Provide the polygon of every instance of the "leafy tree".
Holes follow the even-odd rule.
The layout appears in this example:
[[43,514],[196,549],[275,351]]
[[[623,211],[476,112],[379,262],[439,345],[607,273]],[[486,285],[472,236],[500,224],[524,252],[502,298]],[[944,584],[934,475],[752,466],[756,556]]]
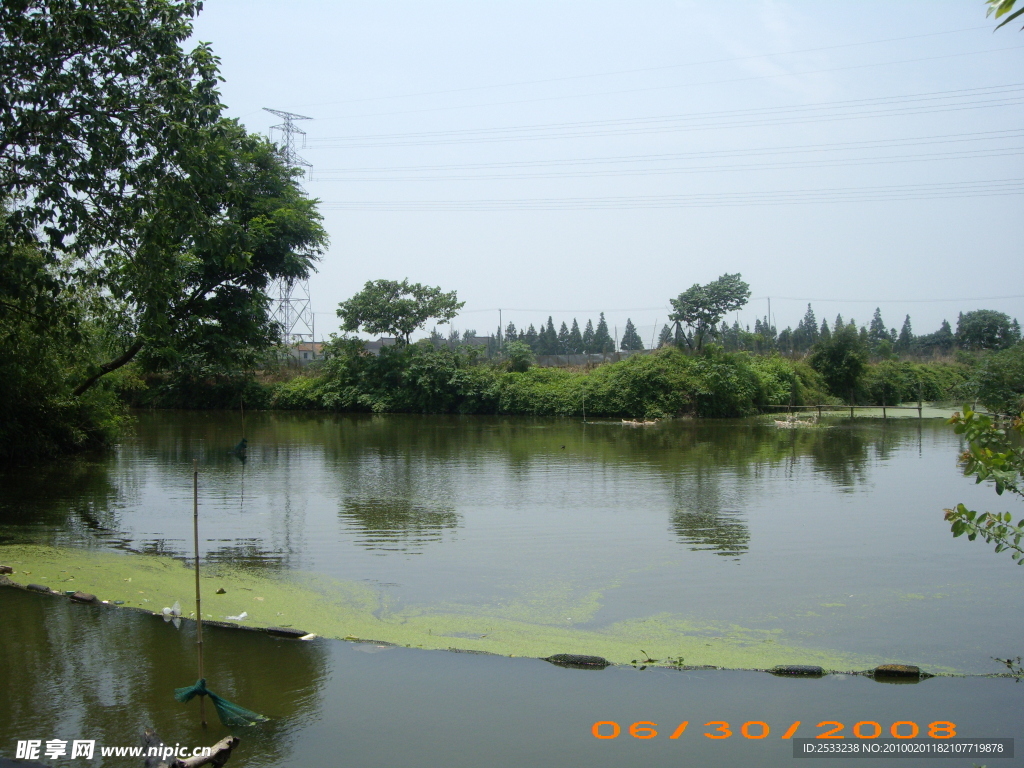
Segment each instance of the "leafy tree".
[[594,327],[592,321],[588,318],[582,337],[583,352],[587,354],[593,353],[596,351],[594,342],[595,334]]
[[620,345],[621,350],[644,350],[643,343],[632,322],[628,317]]
[[867,367],[868,355],[866,345],[854,325],[843,325],[832,333],[832,338],[820,340],[810,358],[810,365],[821,374],[833,395],[843,398],[850,397],[859,385]]
[[510,342],[518,339],[517,331],[516,327],[513,322],[510,321],[506,327],[504,335],[504,340],[506,344]]
[[169,179],[154,197],[154,208],[141,214],[133,229],[121,234],[122,245],[91,272],[105,298],[96,311],[108,334],[109,359],[92,366],[73,393],[78,397],[102,377],[138,356],[147,370],[173,368],[187,358],[225,366],[250,364],[279,338],[279,330],[269,319],[267,291],[271,281],[305,279],[327,241],[314,201],[307,198],[295,180],[298,171],[285,165],[273,144],[258,135],[248,133],[234,120],[225,120],[196,137],[189,179]]
[[505,350],[505,356],[509,370],[516,372],[525,372],[535,363],[535,359],[533,351],[527,343],[519,341],[514,341],[507,344]]
[[600,315],[598,324],[594,334],[593,343],[594,352],[599,353],[606,353],[614,351],[614,343],[610,335],[607,323],[603,311]]
[[673,340],[672,331],[669,325],[665,324],[658,335],[657,347],[661,348],[671,344]]
[[191,21],[202,5],[195,0],[14,0],[0,4],[0,70],[3,80],[0,102],[0,186],[14,203],[7,222],[8,242],[31,242],[38,232],[43,238],[40,244],[50,265],[62,251],[103,261],[107,249],[120,243],[121,233],[135,231],[138,217],[151,210],[152,199],[170,178],[180,178],[191,169],[182,169],[182,156],[191,156],[196,137],[217,123],[220,116],[217,61],[205,43],[186,53],[179,46],[192,35]]
[[692,332],[697,351],[702,349],[705,337],[728,312],[737,310],[745,305],[751,293],[748,284],[742,281],[740,273],[723,275],[715,281],[704,286],[695,284],[674,299],[670,299],[674,312],[668,316],[670,320],[686,325]]
[[831,338],[831,330],[828,325],[827,321],[823,319],[818,335],[820,340],[827,340]]
[[347,331],[362,330],[371,334],[388,334],[398,337],[407,345],[410,341],[411,334],[434,317],[443,323],[452,321],[466,302],[459,302],[455,291],[445,293],[438,287],[431,287],[416,283],[410,284],[407,279],[400,282],[387,280],[368,281],[361,291],[348,300],[340,303],[336,314],[342,321],[342,328]]
[[1005,349],[1020,341],[1020,326],[1006,314],[991,310],[978,310],[959,315],[956,333],[956,342],[960,347],[970,349]]
[[986,357],[980,364],[976,373],[977,393],[979,401],[995,412],[1007,415],[1013,415],[1024,412],[1024,341],[1008,349],[994,352]]
[[916,342],[918,347],[923,351],[939,351],[945,353],[951,351],[955,343],[955,338],[950,323],[944,319],[938,331],[923,336],[917,337]]
[[577,320],[574,318],[569,334],[568,345],[568,354],[579,354],[583,352],[584,348],[584,344]]
[[[1007,490],[1024,499],[1024,450],[1018,441],[1013,441],[1007,431],[998,427],[989,416],[975,413],[965,405],[963,415],[957,413],[949,420],[957,434],[963,435],[968,444],[968,450],[960,457],[965,475],[975,477],[977,483],[992,479],[997,494],[1002,495]],[[945,511],[945,518],[950,524],[954,538],[966,533],[970,541],[980,536],[988,543],[995,543],[995,552],[1010,551],[1014,560],[1024,565],[1024,549],[1021,545],[1024,534],[1024,521],[1019,520],[1015,526],[1010,512],[998,513],[985,512],[980,514],[961,503]],[[1010,430],[1024,435],[1024,417],[1018,416],[1010,426]]]
[[[191,20],[202,4],[191,0],[15,0],[0,7],[0,182],[10,203],[0,234],[0,306],[32,295],[38,309],[46,298],[50,315],[75,309],[73,325],[89,331],[73,355],[62,355],[64,396],[79,413],[98,398],[96,382],[136,358],[151,368],[249,361],[276,336],[267,314],[266,285],[273,280],[305,277],[326,239],[313,203],[306,199],[272,145],[220,116],[217,61],[204,43],[188,54],[178,46],[192,34]],[[28,272],[19,266],[25,246],[40,254],[40,269]]]

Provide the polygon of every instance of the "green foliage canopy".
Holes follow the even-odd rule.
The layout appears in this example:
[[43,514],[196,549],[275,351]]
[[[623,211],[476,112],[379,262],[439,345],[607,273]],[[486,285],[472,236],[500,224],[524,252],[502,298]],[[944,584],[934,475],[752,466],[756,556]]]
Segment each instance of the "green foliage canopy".
[[740,273],[723,275],[716,280],[704,286],[695,284],[674,299],[669,299],[675,311],[668,316],[670,320],[684,324],[692,330],[694,344],[697,350],[702,349],[705,337],[728,312],[736,310],[745,305],[751,294],[748,284],[742,281]]
[[186,53],[179,47],[192,33],[191,21],[202,5],[193,0],[12,0],[0,4],[0,186],[13,202],[6,241],[25,242],[41,232],[49,252],[71,249],[80,257],[119,241],[119,232],[133,230],[135,221],[149,209],[153,194],[169,176],[180,173],[180,155],[193,144],[196,134],[218,121],[221,108],[217,91],[217,60],[205,43]]
[[992,410],[1005,415],[1014,415],[1024,411],[1024,342],[1020,342],[1011,348],[992,353],[985,358],[978,367],[976,374],[977,392],[978,400]]
[[266,289],[273,279],[292,281],[307,277],[327,240],[314,204],[296,184],[296,170],[285,165],[274,145],[262,137],[248,133],[234,120],[223,120],[198,135],[187,159],[192,169],[187,178],[170,178],[154,196],[154,206],[123,239],[125,245],[111,252],[94,273],[110,296],[104,303],[104,325],[111,330],[111,347],[118,353],[109,361],[95,366],[75,391],[80,395],[100,377],[128,362],[140,351],[146,370],[172,368],[188,355],[207,363],[238,364],[272,345],[280,333],[269,318]]
[[859,384],[867,368],[868,356],[867,346],[854,325],[840,325],[837,317],[837,326],[829,338],[821,338],[809,360],[811,366],[822,375],[831,393],[840,398],[849,397]]
[[1018,342],[1021,336],[1019,324],[1004,313],[992,310],[978,310],[959,314],[955,339],[960,347],[968,349],[1005,349]]
[[429,319],[436,319],[442,323],[449,322],[466,303],[459,302],[455,291],[445,293],[438,287],[425,286],[419,283],[409,283],[407,279],[400,282],[388,280],[368,281],[361,291],[348,300],[340,303],[337,312],[344,331],[356,331],[361,329],[370,334],[389,334],[400,338],[408,345],[412,333],[423,326]]

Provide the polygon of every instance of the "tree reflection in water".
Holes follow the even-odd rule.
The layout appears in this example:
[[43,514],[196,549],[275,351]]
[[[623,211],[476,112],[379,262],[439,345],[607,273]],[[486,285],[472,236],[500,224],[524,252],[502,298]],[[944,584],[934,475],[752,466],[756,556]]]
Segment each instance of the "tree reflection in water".
[[377,499],[346,499],[339,514],[342,519],[362,530],[362,534],[356,539],[356,543],[370,550],[415,553],[422,552],[424,546],[432,542],[440,541],[445,531],[457,529],[461,518],[452,508],[430,508],[402,499]]

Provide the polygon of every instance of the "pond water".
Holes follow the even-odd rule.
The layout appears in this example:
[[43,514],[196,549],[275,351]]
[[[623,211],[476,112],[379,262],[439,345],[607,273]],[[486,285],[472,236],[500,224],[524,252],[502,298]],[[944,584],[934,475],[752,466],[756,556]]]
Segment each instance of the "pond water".
[[[335,631],[305,613],[322,634],[352,634],[408,644],[546,655],[522,638],[544,638],[551,652],[603,653],[616,661],[630,661],[644,651],[660,658],[684,656],[687,663],[749,668],[801,662],[846,669],[883,662],[913,663],[936,671],[999,672],[991,657],[1019,656],[1024,632],[1022,571],[982,543],[952,538],[941,511],[960,501],[980,510],[1015,503],[961,476],[956,464],[960,441],[940,419],[837,420],[825,429],[778,429],[768,420],[674,421],[637,429],[614,423],[472,417],[354,416],[266,413],[221,413],[143,412],[130,439],[111,455],[0,473],[0,545],[35,544],[86,550],[126,550],[186,559],[192,551],[192,458],[198,458],[202,557],[207,567],[230,566],[269,581],[316,582],[312,600],[344,594],[361,631]],[[214,619],[246,610],[259,621],[257,602],[223,608],[208,599]],[[160,609],[149,599],[188,602],[188,592],[137,598],[138,606]],[[229,452],[244,430],[249,447],[245,463]],[[103,586],[80,579],[73,585],[112,599]],[[264,623],[287,623],[292,614],[280,606]]]
[[[81,589],[153,611],[178,599],[189,613],[189,573],[182,564],[192,552],[192,460],[197,459],[200,482],[200,547],[206,580],[229,587],[224,597],[204,592],[204,612],[217,619],[247,611],[249,623],[299,626],[329,637],[357,636],[413,646],[409,649],[325,640],[301,643],[211,627],[207,647],[210,688],[275,718],[248,736],[246,765],[329,765],[346,756],[359,765],[570,765],[675,764],[684,753],[703,765],[790,765],[792,749],[774,733],[794,721],[961,721],[968,737],[1018,736],[1021,687],[1006,679],[936,678],[907,686],[880,685],[866,678],[834,674],[820,680],[779,680],[763,673],[610,668],[600,673],[560,669],[536,660],[418,650],[451,647],[519,656],[594,652],[622,664],[644,656],[740,669],[800,662],[849,671],[889,662],[914,663],[932,672],[987,674],[1005,669],[992,659],[1022,654],[1024,571],[983,543],[951,538],[941,510],[961,501],[976,509],[1009,509],[1016,502],[962,477],[955,464],[961,442],[940,419],[836,419],[818,428],[776,429],[770,420],[672,421],[645,428],[571,420],[262,413],[216,413],[138,413],[133,433],[111,454],[27,468],[0,468],[0,562],[15,565],[14,580]],[[223,732],[199,733],[192,708],[175,703],[167,691],[194,680],[193,624],[175,628],[140,612],[75,605],[50,597],[0,589],[0,686],[11,694],[0,698],[0,755],[10,755],[14,738],[104,738],[108,744],[133,744],[138,727],[150,723],[171,741],[213,743]],[[589,730],[594,720],[666,721],[765,720],[774,729],[770,740],[596,740]],[[249,446],[245,462],[229,452],[244,432]]]
[[[210,690],[272,718],[261,726],[233,729],[242,741],[227,766],[271,768],[350,765],[365,768],[474,768],[672,766],[679,765],[764,768],[799,765],[890,768],[908,765],[905,759],[794,761],[792,741],[782,737],[798,722],[794,738],[811,738],[843,724],[844,743],[863,744],[854,734],[873,735],[876,722],[886,739],[894,722],[903,736],[916,724],[925,743],[931,723],[954,724],[957,738],[1013,738],[1017,747],[1014,759],[972,758],[914,762],[910,765],[1019,766],[1024,725],[1019,715],[1024,686],[1004,678],[933,678],[909,685],[880,684],[868,678],[833,674],[820,679],[783,679],[757,672],[709,670],[689,671],[618,666],[596,671],[558,668],[538,659],[470,655],[325,640],[289,641],[254,633],[209,626],[203,633]],[[139,768],[140,758],[100,757],[101,747],[136,746],[141,729],[153,726],[168,744],[211,745],[229,732],[212,717],[207,731],[199,727],[197,702],[178,704],[172,690],[194,681],[194,625],[173,626],[141,612],[75,604],[58,598],[3,588],[0,592],[0,757],[14,757],[17,740],[93,740],[96,757],[45,761],[52,765]],[[658,736],[641,740],[628,735],[631,724],[644,721],[654,724]],[[610,736],[612,721],[621,727],[616,739],[595,739],[593,723],[604,722],[597,732]],[[722,739],[719,723],[728,723],[731,736]],[[678,738],[671,738],[683,721],[690,724]]]

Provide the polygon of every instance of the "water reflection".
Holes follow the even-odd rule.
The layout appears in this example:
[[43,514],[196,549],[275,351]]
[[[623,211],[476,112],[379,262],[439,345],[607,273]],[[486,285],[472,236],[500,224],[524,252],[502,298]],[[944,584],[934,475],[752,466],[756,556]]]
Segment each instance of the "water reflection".
[[[196,702],[183,706],[173,699],[173,689],[193,683],[197,677],[194,625],[186,621],[180,630],[158,618],[126,609],[100,608],[4,588],[0,636],[4,649],[4,663],[0,667],[0,744],[13,744],[15,739],[95,739],[98,745],[135,745],[144,727],[153,727],[171,743],[211,744],[224,734],[208,706],[212,724],[208,733],[199,728]],[[246,741],[257,741],[262,765],[286,763],[292,746],[289,729],[318,712],[328,671],[328,649],[322,644],[275,640],[260,633],[240,632],[209,626],[204,630],[205,664],[209,687],[222,696],[275,719],[265,730],[248,729]]]
[[167,529],[159,519],[141,526],[139,513],[174,495],[177,506],[187,503],[192,458],[199,459],[203,500],[215,517],[205,518],[207,560],[271,569],[291,568],[307,548],[302,536],[307,504],[319,496],[335,499],[336,514],[359,546],[377,553],[418,552],[466,523],[460,508],[468,485],[485,483],[494,488],[493,503],[524,493],[538,478],[560,473],[570,490],[597,468],[657,476],[672,499],[665,509],[673,535],[690,548],[737,558],[748,551],[751,537],[745,521],[745,495],[768,471],[798,472],[808,468],[838,490],[849,491],[864,483],[872,460],[884,460],[920,433],[905,429],[830,428],[781,430],[757,421],[669,422],[649,430],[623,429],[620,424],[476,417],[432,417],[261,413],[248,416],[246,462],[231,451],[241,434],[237,413],[140,413],[135,434],[114,455],[0,472],[5,493],[0,502],[0,542],[23,541],[52,544],[91,543],[183,557],[190,555],[188,531]]
[[461,518],[451,509],[434,509],[415,504],[403,499],[346,499],[340,512],[341,518],[360,529],[360,534],[356,539],[357,543],[370,550],[419,553],[426,544],[441,540],[444,532],[458,527]]

